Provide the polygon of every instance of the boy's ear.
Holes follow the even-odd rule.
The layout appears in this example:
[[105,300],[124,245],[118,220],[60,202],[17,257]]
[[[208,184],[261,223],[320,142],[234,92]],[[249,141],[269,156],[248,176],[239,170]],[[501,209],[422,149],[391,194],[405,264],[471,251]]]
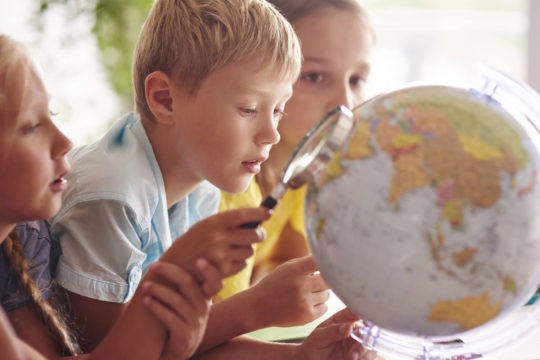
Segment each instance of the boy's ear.
[[145,92],[147,103],[157,122],[167,124],[172,124],[172,113],[173,109],[172,105],[173,101],[172,93],[173,89],[172,90],[173,83],[169,76],[160,71],[155,71],[148,75],[145,80]]

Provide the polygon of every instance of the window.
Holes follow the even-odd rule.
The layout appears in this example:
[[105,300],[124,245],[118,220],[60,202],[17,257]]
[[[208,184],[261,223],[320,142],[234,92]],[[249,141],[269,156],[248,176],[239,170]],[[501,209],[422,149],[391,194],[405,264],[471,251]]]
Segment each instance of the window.
[[[364,0],[365,5],[372,18],[378,39],[373,62],[373,75],[370,81],[370,91],[375,94],[412,81],[473,85],[478,84],[478,64],[483,63],[523,81],[535,82],[540,75],[537,68],[535,74],[528,65],[528,45],[533,43],[533,35],[528,43],[529,21],[536,26],[536,44],[540,41],[538,25],[540,18],[540,0],[456,0],[451,2],[444,0],[386,0]],[[540,63],[540,55],[537,50],[529,52],[536,57],[536,64]],[[539,18],[534,22],[529,17],[529,11]],[[532,77],[527,78],[529,71]],[[537,10],[529,9],[529,5]]]

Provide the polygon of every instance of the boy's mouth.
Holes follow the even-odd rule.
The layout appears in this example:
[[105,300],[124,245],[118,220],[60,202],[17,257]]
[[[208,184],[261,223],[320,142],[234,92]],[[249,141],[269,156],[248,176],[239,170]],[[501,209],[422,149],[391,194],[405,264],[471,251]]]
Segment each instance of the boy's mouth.
[[259,160],[254,160],[244,161],[242,162],[242,166],[250,173],[254,174],[258,174],[261,170],[261,165],[264,161],[266,159],[263,159]]

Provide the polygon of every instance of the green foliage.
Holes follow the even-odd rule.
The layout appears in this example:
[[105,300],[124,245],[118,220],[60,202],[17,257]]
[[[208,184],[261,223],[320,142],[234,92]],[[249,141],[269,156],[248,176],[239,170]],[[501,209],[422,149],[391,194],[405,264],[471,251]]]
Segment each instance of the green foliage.
[[93,29],[99,47],[101,51],[101,60],[107,71],[108,78],[113,88],[123,100],[125,109],[132,108],[132,97],[131,66],[133,49],[143,22],[152,4],[152,0],[39,0],[38,15],[42,15],[48,11],[54,6],[63,6],[67,8],[70,16],[76,17],[83,13],[89,13],[94,15],[95,21]]
[[141,27],[152,3],[152,0],[98,0],[95,8],[96,20],[94,31],[100,48],[102,53],[102,60],[108,72],[110,80],[115,91],[127,102],[131,104],[132,100],[131,64],[132,60],[133,49]]

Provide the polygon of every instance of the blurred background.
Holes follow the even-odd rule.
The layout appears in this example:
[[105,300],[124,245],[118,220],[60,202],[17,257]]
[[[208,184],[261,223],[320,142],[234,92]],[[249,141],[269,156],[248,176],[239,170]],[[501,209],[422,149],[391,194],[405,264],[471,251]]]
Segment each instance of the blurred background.
[[[540,0],[363,0],[364,4],[371,16],[377,35],[377,42],[368,92],[371,96],[411,81],[422,81],[443,83],[476,85],[480,81],[476,70],[479,63],[487,64],[529,84],[540,92],[540,69],[533,65],[540,64]],[[61,128],[77,145],[96,139],[122,114],[132,109],[130,70],[132,49],[140,27],[153,0],[0,0],[0,32],[8,34],[29,44],[43,68],[53,98],[52,108],[59,113],[58,121]]]

